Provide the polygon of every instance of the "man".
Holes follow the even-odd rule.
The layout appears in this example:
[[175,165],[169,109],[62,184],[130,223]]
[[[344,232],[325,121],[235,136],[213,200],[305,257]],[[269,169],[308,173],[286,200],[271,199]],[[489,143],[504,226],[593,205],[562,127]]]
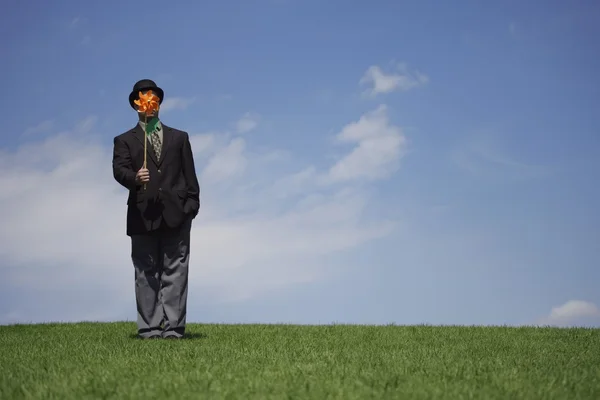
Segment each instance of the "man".
[[[126,233],[131,239],[131,255],[135,272],[135,294],[137,306],[138,337],[143,338],[182,338],[185,332],[187,303],[188,269],[190,250],[190,233],[192,221],[198,213],[200,205],[199,188],[190,141],[187,133],[167,126],[159,122],[147,139],[147,168],[143,168],[145,131],[144,114],[138,111],[139,120],[135,127],[114,138],[114,146],[112,166],[115,180],[129,190],[127,213]],[[136,100],[140,91],[145,94],[150,90],[159,97],[159,104],[163,102],[164,92],[151,79],[137,81],[129,97],[130,106],[137,112]],[[148,116],[147,121],[159,116],[157,111],[154,116]]]

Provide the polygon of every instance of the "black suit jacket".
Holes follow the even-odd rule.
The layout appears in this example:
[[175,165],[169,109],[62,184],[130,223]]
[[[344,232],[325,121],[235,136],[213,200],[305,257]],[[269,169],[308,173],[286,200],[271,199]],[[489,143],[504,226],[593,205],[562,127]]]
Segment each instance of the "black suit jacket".
[[127,201],[127,235],[146,234],[167,229],[176,229],[197,216],[200,206],[200,189],[196,173],[189,137],[187,133],[162,124],[163,134],[162,152],[159,161],[155,156],[150,139],[147,145],[147,166],[151,180],[145,186],[136,184],[135,177],[138,170],[143,167],[144,155],[144,131],[137,123],[134,128],[115,137],[112,166],[115,180],[130,191]]

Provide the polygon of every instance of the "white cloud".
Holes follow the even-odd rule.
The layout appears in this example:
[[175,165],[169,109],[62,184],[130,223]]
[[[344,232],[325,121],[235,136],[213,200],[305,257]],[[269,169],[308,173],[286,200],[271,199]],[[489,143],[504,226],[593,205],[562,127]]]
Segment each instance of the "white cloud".
[[560,306],[552,308],[552,309],[549,315],[540,321],[539,325],[566,326],[589,325],[600,325],[600,308],[594,304],[590,302],[579,300],[571,300]]
[[219,134],[217,132],[211,133],[192,135],[190,136],[190,140],[192,148],[196,153],[202,153],[212,148],[216,145],[217,138]]
[[73,133],[80,134],[85,134],[90,133],[96,124],[98,119],[96,116],[89,116],[77,123],[73,130]]
[[390,124],[387,113],[388,109],[384,104],[364,115],[357,121],[349,124],[343,128],[336,138],[340,144],[354,144],[355,148],[330,168],[328,175],[324,178],[324,182],[346,181],[356,179],[363,179],[372,180],[385,178],[397,170],[399,159],[402,155],[406,143],[406,139],[400,127]]
[[461,169],[472,176],[483,177],[487,179],[493,178],[515,180],[533,179],[546,177],[553,172],[551,168],[543,165],[528,164],[513,158],[502,149],[502,145],[497,137],[488,132],[483,132],[464,141],[452,151],[451,156],[453,162]]
[[314,182],[317,172],[314,166],[310,166],[298,172],[282,177],[275,181],[271,189],[273,194],[277,198],[285,198],[296,195],[304,191],[308,185]]
[[34,126],[28,128],[23,132],[23,136],[28,136],[42,133],[46,133],[50,131],[54,126],[54,121],[52,120],[45,120]]
[[252,113],[248,112],[239,119],[236,124],[236,131],[241,134],[249,132],[255,129],[258,125],[260,119],[259,115]]
[[[276,149],[257,151],[245,139],[218,132],[191,135],[201,187],[202,208],[193,228],[190,282],[190,293],[202,297],[206,302],[243,300],[271,289],[300,282],[314,281],[329,268],[338,268],[329,256],[389,234],[396,224],[393,220],[368,218],[363,214],[369,205],[369,194],[363,186],[353,184],[348,178],[363,176],[353,165],[362,161],[370,176],[382,176],[393,171],[372,158],[384,156],[386,163],[395,157],[379,148],[378,141],[401,142],[399,128],[389,125],[383,107],[359,119],[358,127],[347,126],[337,138],[366,150],[354,150],[330,170],[319,171],[309,164],[292,173],[292,154]],[[13,151],[0,150],[0,241],[2,284],[21,293],[48,293],[43,304],[34,304],[27,308],[24,302],[4,306],[2,320],[36,321],[33,310],[44,309],[44,319],[69,320],[91,318],[104,319],[121,318],[125,310],[132,311],[133,292],[129,240],[125,235],[126,191],[113,180],[111,168],[112,148],[99,143],[102,135],[93,135],[95,117],[89,117],[70,131],[21,146]],[[331,176],[334,181],[347,181],[343,186],[325,186],[317,184],[319,176]]]
[[428,77],[418,71],[409,72],[406,64],[400,63],[397,68],[398,72],[385,73],[379,66],[374,65],[369,67],[359,82],[360,85],[368,86],[364,93],[365,95],[373,97],[380,94],[389,93],[395,91],[406,91],[418,86],[425,84],[429,81]]
[[162,103],[159,110],[163,113],[173,110],[179,109],[180,110],[184,110],[196,100],[194,98],[174,97],[166,97]]
[[223,149],[218,152],[211,157],[206,167],[203,171],[201,177],[202,182],[209,184],[215,184],[219,182],[225,181],[230,178],[243,174],[247,161],[244,154],[245,142],[243,138],[235,138]]

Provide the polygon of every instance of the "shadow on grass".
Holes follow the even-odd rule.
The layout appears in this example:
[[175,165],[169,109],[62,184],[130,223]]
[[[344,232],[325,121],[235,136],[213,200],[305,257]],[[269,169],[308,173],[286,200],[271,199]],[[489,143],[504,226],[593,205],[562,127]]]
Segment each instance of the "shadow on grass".
[[[209,336],[204,333],[186,333],[183,338],[182,340],[199,340],[209,338],[207,337]],[[136,333],[132,333],[128,335],[128,338],[132,339],[141,340]],[[167,340],[165,339],[159,338],[155,340]]]

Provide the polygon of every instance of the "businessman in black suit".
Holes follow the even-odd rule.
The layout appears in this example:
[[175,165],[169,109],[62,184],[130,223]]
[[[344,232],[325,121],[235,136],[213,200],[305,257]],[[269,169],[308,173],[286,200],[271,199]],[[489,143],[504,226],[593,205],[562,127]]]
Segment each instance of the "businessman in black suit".
[[[188,133],[164,125],[159,121],[154,131],[148,135],[147,153],[147,169],[143,168],[145,129],[143,113],[138,113],[139,120],[135,127],[115,137],[112,166],[115,180],[129,190],[127,213],[126,233],[131,239],[131,253],[135,274],[135,291],[137,307],[138,336],[142,338],[183,338],[185,331],[187,307],[188,272],[190,249],[190,234],[192,223],[200,208],[200,190]],[[159,104],[163,102],[164,92],[151,80],[146,79],[136,82],[129,97],[130,106],[137,112],[136,100],[139,92],[145,93],[150,90],[159,97]]]

